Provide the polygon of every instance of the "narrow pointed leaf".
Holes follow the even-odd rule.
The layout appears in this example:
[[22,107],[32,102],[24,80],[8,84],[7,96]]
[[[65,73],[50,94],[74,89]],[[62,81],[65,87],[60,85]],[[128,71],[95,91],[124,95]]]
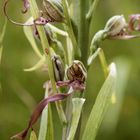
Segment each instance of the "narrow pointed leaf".
[[30,140],[37,140],[37,137],[34,131],[32,129],[30,136]]
[[83,105],[85,101],[85,99],[83,98],[73,98],[72,101],[73,106],[72,115],[72,120],[70,129],[69,134],[67,140],[73,140],[78,126],[78,124],[80,117]]
[[[25,35],[30,43],[32,47],[32,48],[39,58],[42,58],[42,54],[41,54],[40,50],[39,50],[34,37],[32,27],[28,26],[24,26],[23,28]],[[31,21],[33,21],[33,20],[32,16],[26,23],[27,23]]]
[[50,103],[48,106],[48,120],[47,129],[47,133],[46,140],[54,140],[54,131],[53,124],[52,111]]
[[[102,127],[107,133],[113,133],[111,132],[115,131],[117,124],[119,118],[122,105],[125,94],[125,91],[129,77],[131,66],[130,62],[126,59],[122,58],[118,58],[114,61],[116,62],[116,66],[118,71],[117,72],[117,79],[115,93],[114,91],[115,103],[114,101],[112,107],[111,105],[107,113],[103,122]],[[107,119],[110,117],[111,115],[111,119]]]
[[[40,127],[39,133],[38,140],[46,140],[47,127],[48,119],[48,106],[46,106],[43,111],[42,114],[41,118]],[[45,98],[49,97],[48,96],[49,89],[49,85],[47,83],[46,85]]]
[[102,87],[97,97],[94,105],[92,109],[88,120],[82,137],[82,140],[95,140],[95,138],[96,136],[102,121],[110,104],[111,104],[111,98],[113,91],[114,93],[116,81],[117,75],[116,67],[114,63],[113,62],[110,66],[110,70],[109,74]]

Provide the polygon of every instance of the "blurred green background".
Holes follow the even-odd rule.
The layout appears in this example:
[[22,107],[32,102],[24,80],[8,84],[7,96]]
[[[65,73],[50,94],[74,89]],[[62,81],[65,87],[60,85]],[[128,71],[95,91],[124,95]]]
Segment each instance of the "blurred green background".
[[[23,69],[31,66],[36,63],[38,59],[32,50],[29,43],[26,38],[23,32],[23,28],[15,25],[8,22],[6,30],[6,34],[3,43],[4,48],[0,68],[0,77],[2,89],[0,95],[0,140],[9,140],[11,136],[17,132],[21,131],[26,125],[33,108],[34,108],[36,103],[42,99],[44,95],[43,83],[47,80],[47,75],[45,71],[25,72],[24,73]],[[120,111],[119,118],[116,128],[112,130],[106,130],[107,126],[111,126],[110,122],[106,123],[106,127],[101,127],[96,140],[140,140],[140,38],[131,40],[127,41],[115,41],[107,40],[103,42],[102,47],[105,53],[108,63],[119,57],[127,59],[131,64],[131,71],[129,77],[128,83],[126,88],[123,103]],[[99,30],[103,28],[106,22],[110,17],[114,15],[123,14],[128,21],[129,14],[140,13],[140,0],[100,0],[90,31],[91,37]],[[88,75],[89,76],[88,81],[86,97],[86,102],[84,108],[84,123],[85,123],[89,113],[98,93],[101,86],[103,84],[104,78],[98,59],[93,63],[91,70],[90,68]],[[16,1],[12,0],[9,10],[10,15],[16,20],[23,21],[26,16],[20,13],[21,7],[22,6],[20,1]],[[55,140],[61,140],[61,125],[58,118],[57,113],[53,105],[53,114],[55,123]],[[2,10],[3,4],[3,0],[0,0],[0,32],[4,22],[4,15]],[[34,127],[37,133],[38,130],[39,121]],[[111,120],[113,114],[108,115],[108,120]]]

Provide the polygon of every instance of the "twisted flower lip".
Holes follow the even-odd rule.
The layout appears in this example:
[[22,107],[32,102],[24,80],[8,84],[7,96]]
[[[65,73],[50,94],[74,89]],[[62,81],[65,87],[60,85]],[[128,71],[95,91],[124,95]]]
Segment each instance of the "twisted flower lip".
[[26,137],[30,128],[33,129],[32,126],[33,128],[33,126],[36,122],[40,116],[43,110],[48,104],[49,103],[50,103],[63,100],[67,98],[69,96],[75,91],[77,90],[82,91],[85,89],[85,84],[83,83],[78,82],[80,81],[58,81],[57,84],[58,87],[67,86],[69,87],[69,89],[67,93],[55,93],[54,95],[50,96],[49,97],[42,100],[41,100],[34,110],[29,120],[27,127],[22,131],[11,137],[11,139],[15,139],[16,138],[20,140],[24,140]]

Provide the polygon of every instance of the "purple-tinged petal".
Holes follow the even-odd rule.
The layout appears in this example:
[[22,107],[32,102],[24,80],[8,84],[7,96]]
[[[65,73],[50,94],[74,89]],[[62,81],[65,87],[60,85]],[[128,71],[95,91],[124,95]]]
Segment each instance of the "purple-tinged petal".
[[28,10],[30,6],[30,4],[28,0],[23,0],[24,6],[24,10],[23,8],[22,13],[26,13]]
[[85,90],[85,84],[77,80],[73,81],[67,80],[69,81],[58,81],[57,84],[58,87],[66,87],[64,86],[72,87],[74,91],[75,90],[81,91]]
[[73,81],[71,84],[70,82],[70,88],[71,86],[74,90],[83,91],[85,90],[85,84],[80,82],[77,80]]
[[50,22],[55,22],[53,20],[48,18],[48,19],[42,17],[38,17],[40,18],[35,19],[34,23],[37,25],[45,25]]
[[37,106],[33,112],[29,121],[27,128],[25,129],[21,132],[17,134],[10,138],[12,139],[16,138],[20,140],[24,140],[27,135],[28,132],[30,128],[32,128],[33,125],[37,120],[40,116],[43,110],[46,106],[47,104],[53,102],[57,101],[62,100],[68,97],[72,92],[68,94],[56,94],[47,98],[42,100]]
[[130,15],[130,17],[129,26],[130,30],[136,31],[140,31],[140,14],[132,14],[134,15]]
[[66,81],[59,81],[56,83],[58,87],[62,87],[69,86],[72,81],[68,80]]

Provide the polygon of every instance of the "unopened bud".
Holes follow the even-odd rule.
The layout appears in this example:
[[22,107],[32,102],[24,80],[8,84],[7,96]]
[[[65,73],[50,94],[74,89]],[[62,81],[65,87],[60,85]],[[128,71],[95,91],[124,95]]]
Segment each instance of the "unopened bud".
[[53,68],[54,70],[54,75],[56,82],[59,81],[63,81],[65,72],[64,70],[64,66],[62,61],[60,57],[61,56],[56,55],[52,57]]
[[127,25],[127,24],[123,15],[116,15],[118,16],[114,16],[110,18],[106,24],[105,28],[103,29],[107,31],[107,35],[109,36],[113,36],[117,35],[123,30],[124,30]]
[[82,62],[78,60],[74,60],[72,64],[72,65],[69,66],[67,70],[67,76],[69,80],[74,81],[76,80],[80,82],[84,83],[87,77],[87,72]]
[[60,0],[43,0],[43,3],[44,11],[46,14],[52,21],[61,22],[64,20],[64,17],[62,4]]

